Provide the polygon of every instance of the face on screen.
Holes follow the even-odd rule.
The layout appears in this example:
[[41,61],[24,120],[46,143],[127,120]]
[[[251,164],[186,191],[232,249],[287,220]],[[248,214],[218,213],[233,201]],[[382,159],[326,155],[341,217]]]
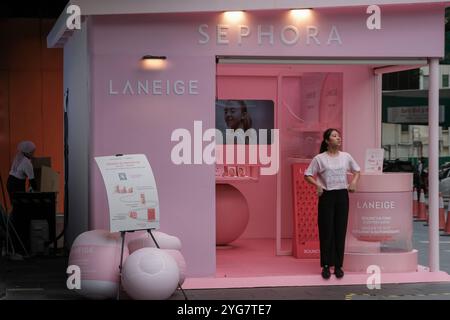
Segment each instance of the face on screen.
[[271,131],[274,127],[274,103],[270,100],[248,100],[229,99],[225,100],[216,100],[216,127],[222,134],[222,140],[224,144],[234,142],[224,142],[231,134],[236,136],[229,141],[236,141],[233,143],[244,143],[236,137],[245,136],[245,143],[251,144],[260,144],[261,137],[265,137],[261,144],[271,144]]
[[239,128],[241,124],[241,120],[243,116],[243,111],[242,113],[241,107],[239,103],[235,101],[232,101],[228,103],[224,109],[224,116],[225,122],[228,128],[233,129],[235,130]]

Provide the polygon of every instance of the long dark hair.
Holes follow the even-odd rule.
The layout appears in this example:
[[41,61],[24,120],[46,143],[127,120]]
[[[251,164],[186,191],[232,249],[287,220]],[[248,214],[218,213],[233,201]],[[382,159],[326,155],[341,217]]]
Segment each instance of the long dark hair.
[[328,150],[328,146],[327,142],[329,139],[333,131],[340,133],[340,131],[334,128],[328,128],[323,134],[323,140],[322,140],[319,153],[322,153]]

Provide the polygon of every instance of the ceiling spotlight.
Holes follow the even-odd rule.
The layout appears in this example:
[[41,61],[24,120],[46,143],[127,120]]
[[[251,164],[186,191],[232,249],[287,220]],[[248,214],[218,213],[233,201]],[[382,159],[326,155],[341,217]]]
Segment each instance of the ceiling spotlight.
[[149,55],[145,55],[141,58],[144,60],[165,60],[168,58],[165,56],[159,56]]
[[225,13],[224,11],[225,18],[231,22],[237,22],[243,19],[244,17],[244,11],[226,11]]
[[306,18],[310,16],[311,15],[312,9],[294,9],[290,10],[291,14],[296,18]]

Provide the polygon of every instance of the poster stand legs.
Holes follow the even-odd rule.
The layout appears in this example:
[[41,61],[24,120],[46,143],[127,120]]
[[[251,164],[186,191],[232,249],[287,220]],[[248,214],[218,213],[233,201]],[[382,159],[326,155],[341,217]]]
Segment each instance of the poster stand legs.
[[121,280],[122,278],[122,271],[123,257],[124,245],[125,239],[125,235],[126,231],[121,231],[121,252],[119,270],[119,281],[117,295],[117,300],[120,300]]
[[[124,249],[125,237],[126,232],[135,232],[133,231],[121,231],[121,253],[119,269],[119,282],[117,296],[117,300],[120,300],[120,294],[121,286],[122,274],[123,254]],[[160,249],[160,247],[152,233],[152,229],[147,229],[148,234],[149,233],[157,248]],[[186,295],[180,283],[178,283],[178,287],[181,291],[186,301],[187,300],[188,300]]]
[[[160,248],[153,234],[152,233],[152,229],[147,229],[147,231],[150,235],[155,244],[158,249]],[[181,283],[178,283],[178,287],[181,291],[186,301],[187,300],[188,300],[186,295],[181,285],[179,284]]]

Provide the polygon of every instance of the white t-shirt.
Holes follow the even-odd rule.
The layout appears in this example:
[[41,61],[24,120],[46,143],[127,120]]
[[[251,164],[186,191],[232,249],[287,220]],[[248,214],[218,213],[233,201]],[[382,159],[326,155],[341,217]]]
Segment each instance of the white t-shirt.
[[9,174],[19,179],[25,180],[28,176],[29,179],[34,179],[34,173],[32,164],[30,160],[26,157],[24,157],[20,162],[15,171],[12,168]]
[[331,156],[326,152],[319,154],[313,158],[308,168],[304,173],[305,176],[317,176],[318,183],[326,190],[332,190],[347,189],[348,186],[347,173],[352,172],[361,171],[359,166],[349,153],[339,151],[337,156]]

